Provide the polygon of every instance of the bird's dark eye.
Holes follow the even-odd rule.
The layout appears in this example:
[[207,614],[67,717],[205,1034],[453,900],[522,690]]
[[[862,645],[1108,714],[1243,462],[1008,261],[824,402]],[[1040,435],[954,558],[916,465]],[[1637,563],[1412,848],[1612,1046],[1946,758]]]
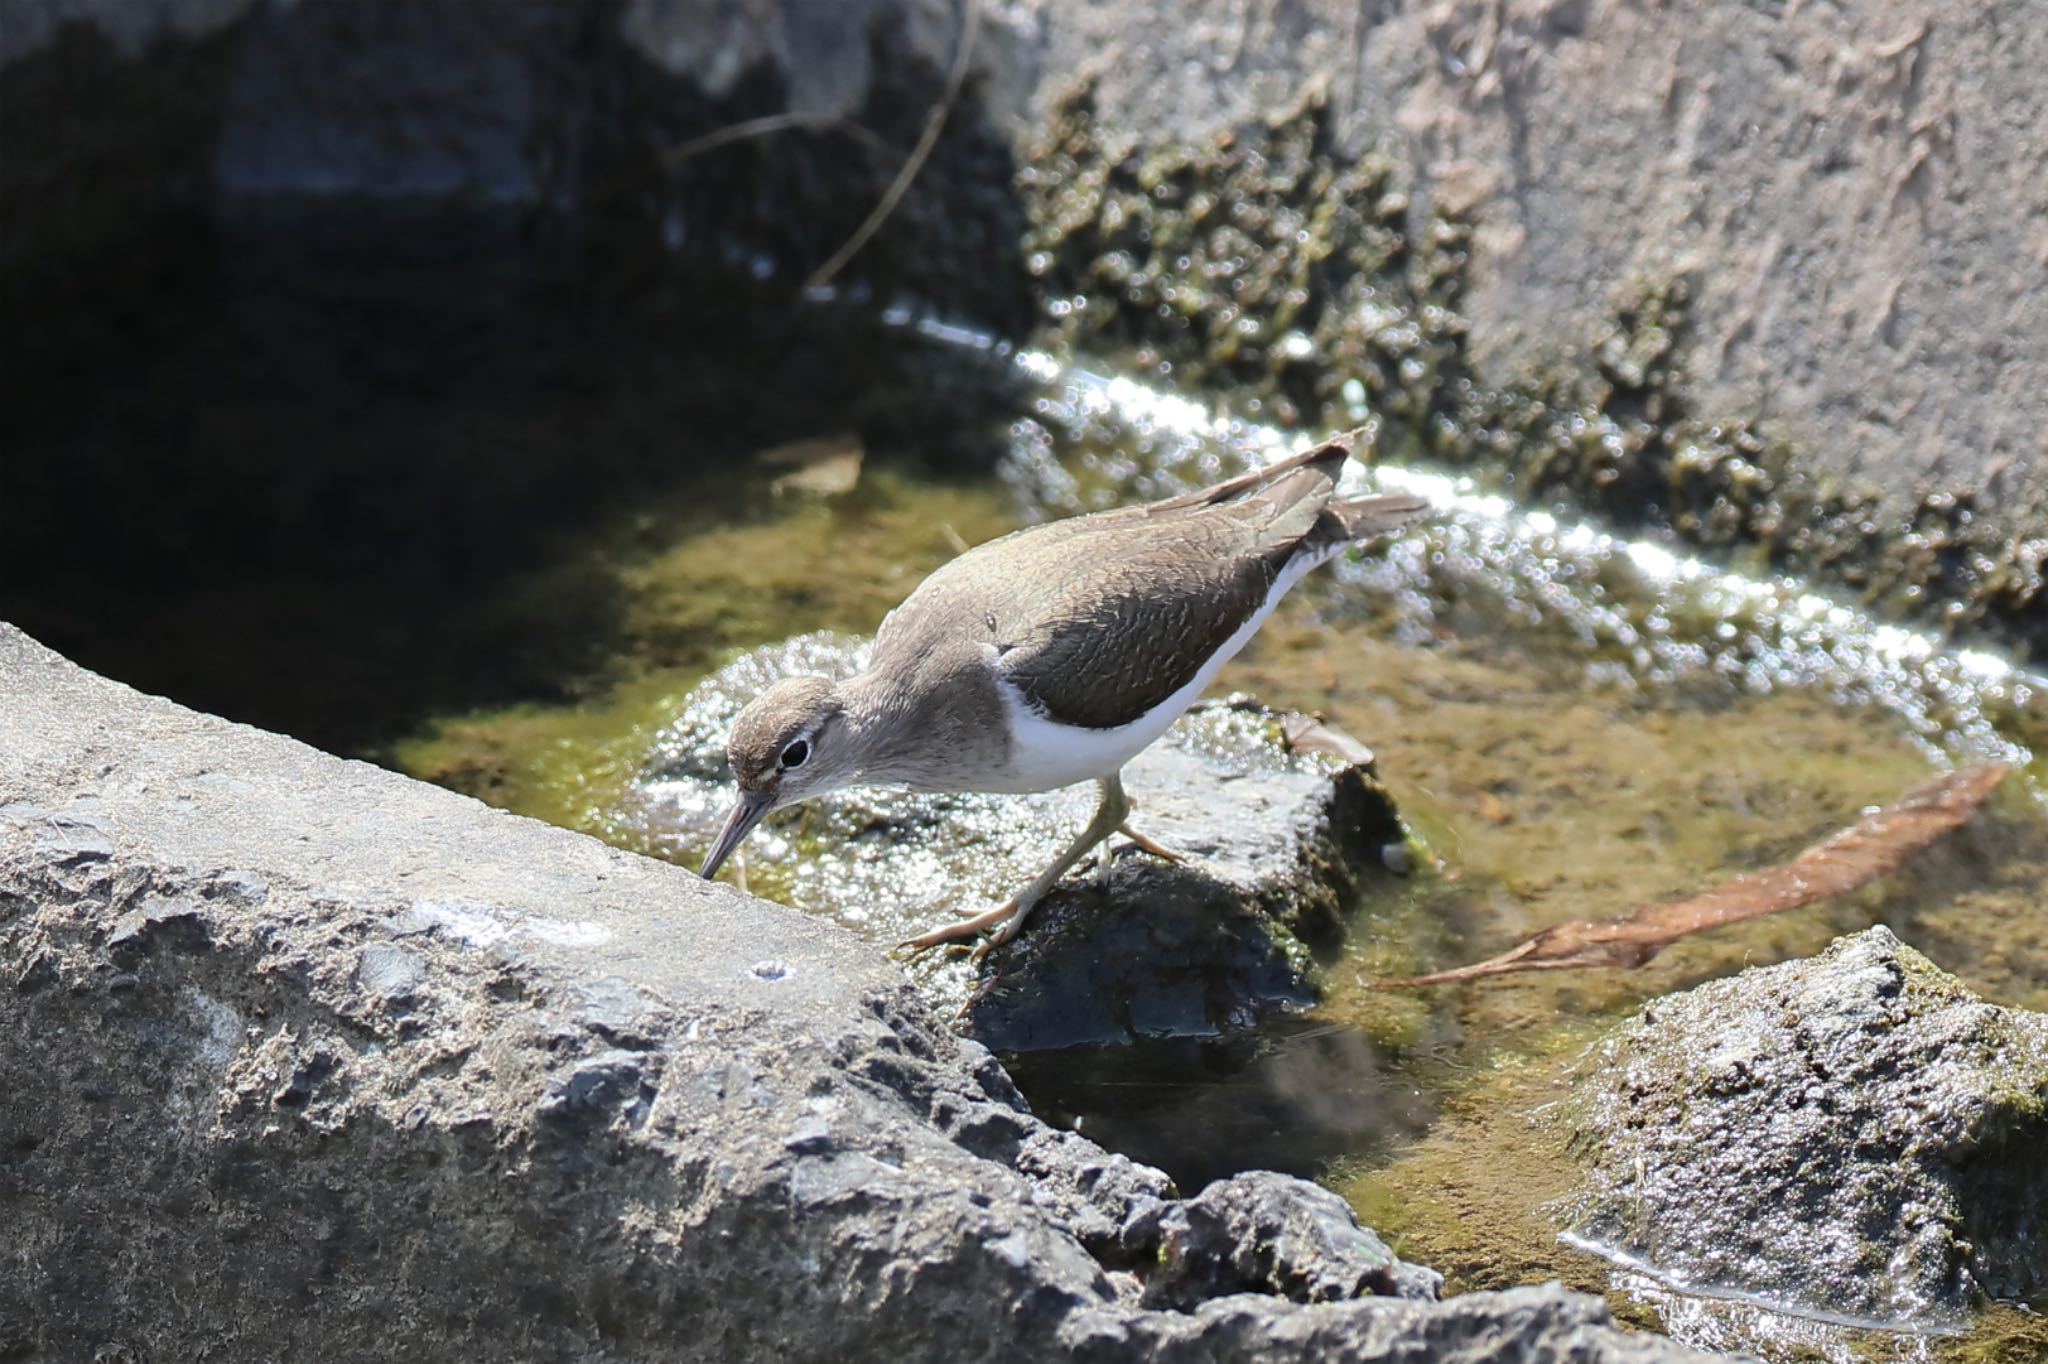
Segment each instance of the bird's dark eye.
[[781,764],[784,769],[799,767],[807,760],[810,754],[809,742],[800,739],[788,745],[781,753]]

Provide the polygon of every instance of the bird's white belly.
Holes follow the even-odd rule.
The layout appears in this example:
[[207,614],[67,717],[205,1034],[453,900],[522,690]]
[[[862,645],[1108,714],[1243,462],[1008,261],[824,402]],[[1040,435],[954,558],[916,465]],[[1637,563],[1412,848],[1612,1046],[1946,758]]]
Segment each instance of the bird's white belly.
[[1135,721],[1113,728],[1090,728],[1057,723],[1032,707],[1010,683],[999,679],[997,685],[1007,712],[1012,741],[1007,768],[982,789],[1004,792],[1044,791],[1112,775],[1157,739],[1202,695],[1222,667],[1250,640],[1284,595],[1302,576],[1345,546],[1340,545],[1321,555],[1300,557],[1283,569],[1260,608],[1208,659],[1190,681]]

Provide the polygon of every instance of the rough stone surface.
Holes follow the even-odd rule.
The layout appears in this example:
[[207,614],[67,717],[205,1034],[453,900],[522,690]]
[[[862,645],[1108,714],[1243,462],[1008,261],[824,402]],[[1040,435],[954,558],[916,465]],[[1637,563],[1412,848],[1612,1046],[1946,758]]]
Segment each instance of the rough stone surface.
[[1269,1172],[1253,1172],[1214,1182],[1197,1196],[1178,1203],[1155,1205],[1163,1269],[1147,1287],[1149,1301],[1162,1306],[1191,1306],[1209,1298],[1245,1291],[1274,1293],[1302,1302],[1341,1301],[1369,1293],[1424,1300],[1436,1299],[1443,1279],[1434,1271],[1400,1262],[1373,1231],[1359,1226],[1346,1202],[1326,1189],[1304,1194],[1293,1179]]
[[[1272,714],[1246,701],[1200,706],[1124,770],[1136,827],[1187,856],[1183,863],[1163,863],[1115,840],[1107,877],[1077,870],[1040,904],[1023,935],[989,959],[1000,980],[971,1005],[968,1030],[985,1044],[1007,1052],[1217,1033],[1314,1000],[1312,951],[1335,943],[1360,895],[1392,882],[1380,851],[1405,837],[1387,795],[1367,773],[1327,757],[1288,752]],[[994,904],[1029,881],[1089,820],[1097,793],[1087,786],[1029,796],[929,795],[870,789],[845,790],[779,814],[750,839],[749,882],[838,921],[887,948],[958,909]],[[707,847],[734,796],[723,747],[734,715],[774,679],[806,673],[846,676],[860,667],[862,645],[849,638],[817,633],[751,652],[694,689],[654,747],[625,820],[636,838],[683,852]],[[973,977],[937,956],[912,968],[942,1000],[965,999]]]
[[1027,258],[1039,281],[1045,323],[1067,346],[1164,379],[1185,394],[1228,393],[1233,410],[1287,426],[1372,425],[1378,457],[1478,467],[1490,483],[1534,504],[1563,499],[1619,524],[1835,583],[1886,615],[1914,615],[1943,629],[1984,631],[2048,656],[2048,540],[1995,483],[1886,485],[1830,467],[1756,408],[1714,407],[1688,378],[1700,337],[1699,290],[1678,272],[1649,272],[1619,288],[1598,326],[1561,344],[1572,354],[1520,368],[1496,363],[1468,306],[1484,270],[1485,231],[1476,209],[1418,212],[1407,174],[1390,155],[1356,152],[1326,96],[1315,93],[1262,128],[1225,130],[1202,142],[1166,143],[1121,124],[1101,85],[1086,86],[1051,115],[1019,184],[1026,198]]
[[[1238,1292],[1174,1312],[1141,1305],[1171,1193],[1159,1176],[1032,1119],[987,1051],[942,1029],[891,963],[830,923],[700,882],[686,871],[107,683],[0,625],[0,1296],[0,1354],[33,1358],[454,1358],[630,1360],[899,1359],[1678,1361],[1703,1358],[1660,1339],[1614,1332],[1600,1303],[1546,1286],[1435,1303],[1382,1297],[1305,1304]],[[1324,1284],[1352,1274],[1342,1230],[1325,1245],[1290,1241],[1289,1276]],[[1322,1194],[1281,1185],[1278,1218],[1324,1225]]]
[[1584,1092],[1573,1100],[1574,1148],[1586,1164],[1586,1184],[1575,1197],[1572,1236],[1596,1250],[1642,1264],[1680,1286],[1745,1293],[1792,1311],[1867,1322],[1938,1326],[1963,1320],[1978,1295],[2039,1299],[2048,1282],[2048,1016],[1986,1004],[1880,926],[1838,941],[1817,957],[1754,970],[1657,1001],[1588,1058]]
[[1033,90],[1040,121],[1077,75],[1093,79],[1102,118],[1151,142],[1196,141],[1270,121],[1314,89],[1326,93],[1356,143],[1385,145],[1404,166],[1416,216],[1451,207],[1476,219],[1464,308],[1491,380],[1509,379],[1533,361],[1576,354],[1615,310],[1616,293],[1679,274],[1693,280],[1699,340],[1688,360],[1699,410],[1721,419],[1770,418],[1816,472],[1867,477],[1898,512],[1927,490],[1991,489],[1982,514],[2048,535],[2048,235],[2048,178],[2039,173],[2048,31],[1987,7],[1936,10],[1900,0],[1854,7],[1760,4],[1694,8],[1540,0],[1442,0],[1407,6],[1331,0],[1249,8],[1235,0],[1038,1],[1046,76]]

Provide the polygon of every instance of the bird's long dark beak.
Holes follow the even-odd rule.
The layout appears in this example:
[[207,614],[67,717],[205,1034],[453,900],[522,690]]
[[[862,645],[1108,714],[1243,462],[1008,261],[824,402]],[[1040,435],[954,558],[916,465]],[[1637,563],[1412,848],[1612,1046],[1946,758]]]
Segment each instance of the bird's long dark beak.
[[714,876],[722,864],[773,807],[773,797],[766,793],[742,792],[741,797],[726,820],[715,840],[700,870],[700,875],[707,879]]

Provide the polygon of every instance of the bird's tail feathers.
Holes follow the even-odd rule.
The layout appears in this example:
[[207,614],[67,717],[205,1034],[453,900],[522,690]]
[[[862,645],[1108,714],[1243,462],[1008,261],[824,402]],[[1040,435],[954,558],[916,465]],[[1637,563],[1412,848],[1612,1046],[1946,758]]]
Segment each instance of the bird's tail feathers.
[[1422,498],[1406,494],[1384,494],[1328,503],[1323,514],[1336,520],[1345,541],[1354,541],[1399,529],[1430,510],[1430,504]]
[[1146,509],[1153,513],[1202,506],[1211,506],[1271,487],[1295,472],[1307,467],[1316,467],[1334,482],[1338,477],[1346,460],[1363,433],[1361,429],[1337,435],[1311,448],[1219,483],[1152,504]]

